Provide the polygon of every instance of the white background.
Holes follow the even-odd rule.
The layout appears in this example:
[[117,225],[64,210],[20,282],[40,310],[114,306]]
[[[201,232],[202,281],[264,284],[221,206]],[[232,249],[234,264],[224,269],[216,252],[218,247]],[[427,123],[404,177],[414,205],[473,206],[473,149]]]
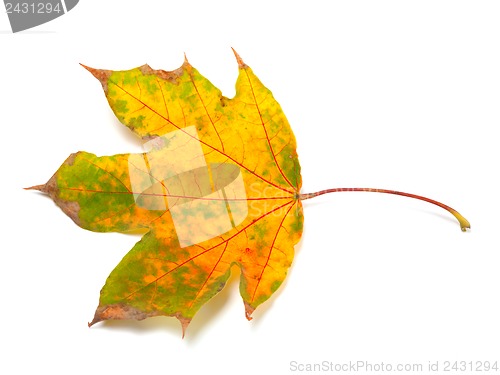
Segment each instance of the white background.
[[[498,129],[500,125],[500,3],[496,1],[123,1],[83,0],[62,18],[21,33],[11,34],[6,14],[0,14],[0,106],[2,182],[0,284],[1,292],[0,373],[5,374],[225,374],[292,374],[290,361],[302,363],[364,361],[372,363],[423,363],[425,369],[429,361],[500,361],[500,285]],[[469,219],[473,230],[463,234],[453,216],[429,204],[401,197],[367,193],[341,193],[305,201],[305,231],[286,282],[270,300],[256,310],[253,322],[246,321],[236,278],[196,315],[183,341],[177,319],[161,317],[139,322],[108,322],[87,328],[98,302],[99,291],[109,273],[137,240],[138,236],[94,233],[80,229],[45,196],[21,188],[46,182],[70,153],[83,149],[100,155],[141,150],[140,142],[115,120],[98,82],[77,63],[114,70],[129,69],[148,62],[155,69],[173,70],[181,65],[185,51],[190,63],[231,98],[238,69],[230,47],[234,47],[279,100],[297,136],[305,193],[333,187],[369,187],[394,189],[427,196],[452,206]]]

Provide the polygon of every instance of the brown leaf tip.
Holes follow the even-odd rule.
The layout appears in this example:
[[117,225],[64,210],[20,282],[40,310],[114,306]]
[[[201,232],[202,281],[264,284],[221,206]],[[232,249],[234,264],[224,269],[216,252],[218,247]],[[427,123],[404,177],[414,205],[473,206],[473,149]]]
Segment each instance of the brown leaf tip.
[[248,67],[243,61],[242,59],[236,51],[231,47],[232,50],[236,58],[239,68],[241,68],[243,69]]
[[251,321],[253,318],[251,316],[255,309],[255,308],[250,305],[250,304],[245,301],[244,303],[245,307],[245,315],[248,321]]
[[179,314],[177,314],[176,317],[179,321],[181,323],[182,331],[182,338],[184,339],[187,327],[188,327],[191,321],[191,319],[190,318],[186,318],[182,316]]
[[35,190],[39,191],[44,192],[45,185],[36,185],[34,186],[29,187],[25,188],[22,189],[26,190]]
[[103,88],[106,93],[107,93],[108,86],[107,84],[108,80],[112,73],[112,71],[108,70],[98,69],[92,68],[83,64],[80,63],[80,65],[90,72],[96,78],[100,81]]
[[[56,172],[45,185],[37,185],[26,189],[29,190],[38,190],[46,194],[66,213],[76,224],[81,226],[81,222],[79,217],[80,207],[79,203],[76,201],[72,201],[60,199],[59,194],[59,189],[57,181],[57,174]],[[65,164],[72,165],[74,161],[76,154],[72,154],[66,159]]]

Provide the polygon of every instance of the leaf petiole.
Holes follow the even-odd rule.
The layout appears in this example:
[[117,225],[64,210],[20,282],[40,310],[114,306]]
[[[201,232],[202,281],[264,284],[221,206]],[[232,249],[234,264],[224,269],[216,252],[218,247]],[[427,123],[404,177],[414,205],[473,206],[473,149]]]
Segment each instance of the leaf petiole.
[[300,194],[299,199],[303,200],[313,198],[322,195],[330,193],[341,192],[368,192],[383,193],[403,196],[420,200],[436,205],[446,210],[452,214],[458,221],[463,232],[467,231],[467,229],[470,229],[470,223],[462,215],[452,208],[440,202],[421,196],[413,194],[391,190],[384,189],[364,188],[335,188],[323,190],[313,193]]

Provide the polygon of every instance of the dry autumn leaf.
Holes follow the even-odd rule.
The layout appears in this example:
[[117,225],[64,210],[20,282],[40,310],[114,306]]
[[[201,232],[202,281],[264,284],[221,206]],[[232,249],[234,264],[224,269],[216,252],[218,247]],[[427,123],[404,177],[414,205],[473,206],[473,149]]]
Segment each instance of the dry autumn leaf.
[[175,316],[182,323],[183,333],[198,310],[224,287],[234,264],[241,269],[240,287],[247,318],[251,319],[252,312],[278,289],[285,278],[293,258],[294,246],[300,240],[303,224],[302,201],[325,193],[345,191],[369,191],[402,195],[427,201],[446,209],[457,218],[464,231],[470,224],[453,209],[438,202],[420,196],[388,190],[361,188],[325,190],[310,194],[301,194],[301,178],[295,138],[282,109],[271,93],[235,52],[239,68],[235,98],[228,99],[214,86],[186,61],[175,71],[154,70],[147,65],[125,71],[100,70],[86,67],[101,83],[110,106],[119,120],[145,141],[148,151],[140,154],[124,154],[100,157],[86,152],[73,153],[46,184],[32,187],[49,195],[62,210],[80,227],[98,232],[148,230],[111,273],[101,291],[99,305],[91,324],[110,319],[142,319],[156,315]]

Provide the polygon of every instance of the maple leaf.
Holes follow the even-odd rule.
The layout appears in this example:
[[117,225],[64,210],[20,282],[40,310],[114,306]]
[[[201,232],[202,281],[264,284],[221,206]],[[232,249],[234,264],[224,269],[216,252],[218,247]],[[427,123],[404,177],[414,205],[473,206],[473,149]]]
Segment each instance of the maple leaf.
[[357,188],[351,189],[330,189],[310,194],[301,194],[301,178],[295,137],[280,106],[269,91],[235,52],[239,70],[234,98],[228,99],[185,60],[181,67],[171,72],[153,69],[147,65],[125,71],[100,70],[86,67],[101,83],[110,106],[119,120],[145,141],[148,151],[140,154],[124,154],[100,157],[86,152],[73,153],[46,184],[32,187],[49,195],[74,222],[83,228],[97,232],[147,230],[143,237],[112,271],[101,291],[99,303],[91,324],[110,319],[140,319],[160,315],[177,317],[182,325],[183,333],[198,310],[225,286],[233,265],[240,267],[240,293],[244,302],[246,316],[250,321],[253,311],[276,291],[284,280],[293,259],[294,246],[300,240],[303,226],[302,200],[327,193],[345,191],[369,191],[403,195],[428,201],[450,211],[459,221],[463,230],[469,227],[468,222],[454,210],[438,202],[416,195],[380,189]]

